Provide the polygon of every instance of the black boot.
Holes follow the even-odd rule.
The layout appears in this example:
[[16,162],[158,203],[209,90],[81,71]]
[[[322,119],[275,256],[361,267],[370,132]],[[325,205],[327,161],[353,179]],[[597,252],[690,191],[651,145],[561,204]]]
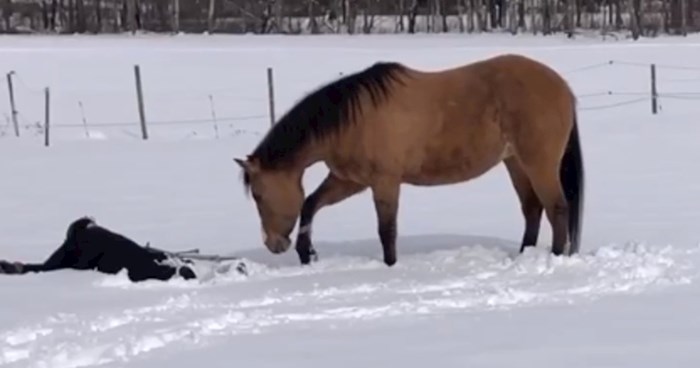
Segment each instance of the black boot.
[[188,280],[192,279],[196,279],[196,275],[195,274],[191,268],[187,266],[181,266],[178,271],[179,275],[185,279]]

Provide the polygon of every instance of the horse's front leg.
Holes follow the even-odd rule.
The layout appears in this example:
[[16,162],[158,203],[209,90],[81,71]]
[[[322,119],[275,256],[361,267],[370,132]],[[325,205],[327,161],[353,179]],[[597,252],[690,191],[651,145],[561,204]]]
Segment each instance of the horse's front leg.
[[303,204],[300,216],[299,228],[295,247],[302,264],[309,264],[312,260],[317,261],[318,257],[311,240],[311,232],[313,219],[316,213],[323,207],[335,204],[339,202],[363,191],[367,186],[340,179],[331,173],[328,175],[316,190],[310,195],[306,199]]
[[400,183],[392,181],[386,180],[377,185],[372,188],[378,223],[378,231],[383,251],[384,261],[386,265],[393,266],[397,260],[396,242],[397,234],[397,218],[400,188]]

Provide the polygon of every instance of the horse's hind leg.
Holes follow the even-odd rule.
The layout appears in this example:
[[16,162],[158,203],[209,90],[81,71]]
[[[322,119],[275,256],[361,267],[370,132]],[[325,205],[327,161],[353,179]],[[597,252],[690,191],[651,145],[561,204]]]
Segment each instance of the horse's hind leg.
[[541,163],[537,166],[529,165],[525,166],[525,171],[530,179],[534,190],[543,206],[552,228],[552,252],[556,255],[560,255],[565,254],[568,241],[568,228],[569,208],[559,179],[558,166],[553,162],[546,163],[546,161],[555,161],[546,159],[545,163]]
[[296,250],[302,264],[309,264],[312,257],[316,258],[317,256],[311,240],[311,229],[314,216],[323,207],[335,204],[339,202],[363,191],[367,187],[356,183],[342,180],[330,173],[328,175],[316,190],[310,195],[306,199],[303,204],[300,216],[299,229],[296,242]]
[[538,239],[543,208],[542,204],[534,190],[527,175],[516,157],[513,156],[504,160],[504,163],[509,173],[512,182],[520,202],[522,212],[525,222],[525,227],[521,245],[520,252],[524,251],[525,247],[536,245]]

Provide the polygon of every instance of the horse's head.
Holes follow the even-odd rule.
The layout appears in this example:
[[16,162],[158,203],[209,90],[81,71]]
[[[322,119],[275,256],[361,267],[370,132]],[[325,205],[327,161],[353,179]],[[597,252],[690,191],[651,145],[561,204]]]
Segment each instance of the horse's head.
[[239,158],[233,159],[244,169],[244,182],[254,198],[261,222],[263,242],[271,252],[277,254],[285,252],[290,248],[291,242],[289,236],[293,230],[304,200],[304,194],[301,182],[301,174],[284,170],[270,170],[262,168],[255,158],[250,156],[245,160]]

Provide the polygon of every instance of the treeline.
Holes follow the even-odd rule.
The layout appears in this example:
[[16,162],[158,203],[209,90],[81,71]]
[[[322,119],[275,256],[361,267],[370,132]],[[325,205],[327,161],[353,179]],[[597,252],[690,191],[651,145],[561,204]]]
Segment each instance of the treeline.
[[499,31],[518,33],[548,34],[564,32],[570,35],[586,30],[605,32],[630,32],[634,37],[667,34],[683,35],[700,29],[700,0],[0,0],[0,33],[111,33],[122,32],[251,33],[317,34],[324,33],[414,33],[461,32],[465,33]]

